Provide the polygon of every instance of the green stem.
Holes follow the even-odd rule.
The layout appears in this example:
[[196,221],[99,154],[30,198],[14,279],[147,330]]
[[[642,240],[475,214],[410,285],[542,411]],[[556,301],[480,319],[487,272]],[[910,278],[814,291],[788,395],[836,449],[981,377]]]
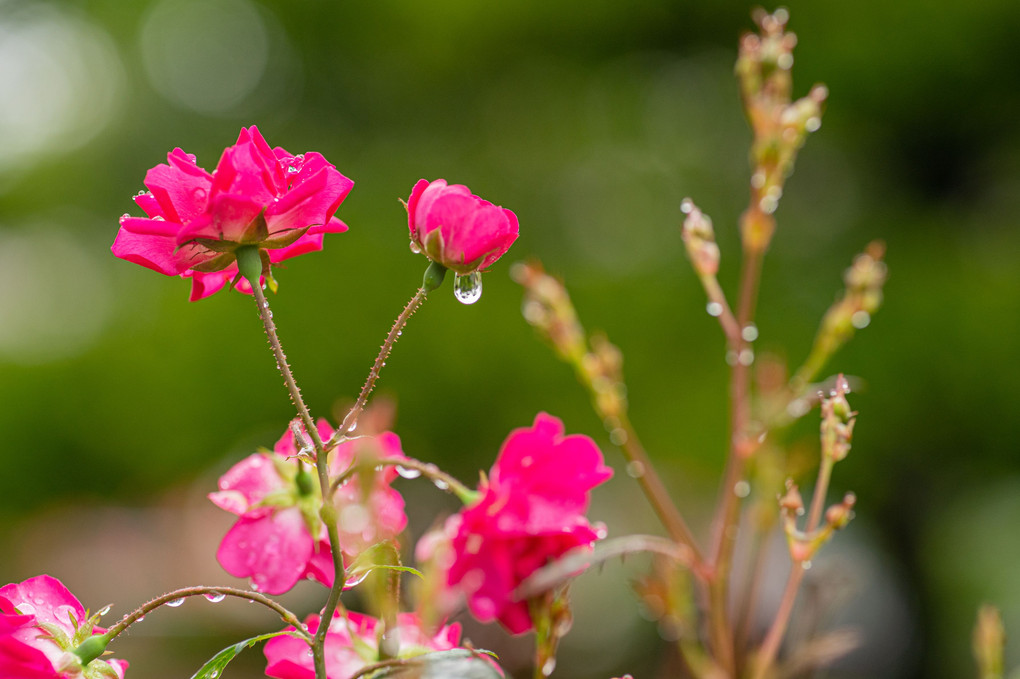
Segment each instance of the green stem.
[[[777,613],[766,635],[754,664],[753,679],[764,679],[775,660],[789,621],[805,570],[803,562],[795,560],[791,565],[791,569]],[[808,535],[817,529],[822,517],[822,513],[835,459],[823,452],[805,530]]]
[[[470,489],[455,478],[439,469],[435,464],[423,462],[414,458],[394,457],[373,460],[373,465],[402,467],[419,471],[423,476],[429,479],[439,488],[456,496],[466,505],[470,504],[477,500],[479,493]],[[331,486],[334,491],[357,473],[357,464],[353,464],[340,475],[332,480]]]
[[357,427],[357,421],[367,402],[368,397],[373,389],[383,366],[395,343],[400,336],[409,319],[425,300],[428,293],[425,287],[421,287],[407,304],[392,326],[375,360],[364,385],[355,403],[345,417],[340,427],[327,444],[327,448],[332,448]]
[[275,601],[257,592],[228,587],[210,586],[195,586],[175,590],[151,600],[125,616],[119,621],[108,629],[104,636],[111,640],[117,637],[131,625],[138,621],[151,611],[170,602],[189,597],[201,595],[216,594],[244,599],[258,603],[277,613],[285,623],[293,627],[307,642],[311,643],[312,636],[304,625],[297,619],[296,615]]

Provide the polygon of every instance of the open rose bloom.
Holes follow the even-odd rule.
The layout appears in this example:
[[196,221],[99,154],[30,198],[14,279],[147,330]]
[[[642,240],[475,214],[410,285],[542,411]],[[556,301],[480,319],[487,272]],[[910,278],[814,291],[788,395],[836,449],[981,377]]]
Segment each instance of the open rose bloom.
[[[239,462],[220,478],[218,491],[208,495],[215,504],[239,517],[223,539],[217,552],[217,559],[227,572],[237,577],[250,578],[254,589],[270,594],[281,594],[288,591],[301,579],[312,579],[328,587],[334,582],[334,568],[326,528],[318,516],[321,494],[314,467],[297,456],[310,451],[299,451],[289,428],[270,452],[256,453]],[[375,473],[374,466],[370,474],[355,474],[336,490],[334,497],[339,518],[339,531],[345,560],[350,560],[372,545],[395,538],[406,526],[403,497],[389,485],[398,474],[392,467]],[[387,432],[374,437],[365,437],[344,441],[329,454],[332,473],[342,473],[358,455],[372,454],[378,457],[403,457],[398,436]],[[329,440],[335,431],[324,419],[316,424],[322,440]]]
[[[341,233],[348,228],[333,215],[354,184],[317,152],[295,155],[279,147],[271,148],[255,126],[241,130],[236,144],[226,149],[212,174],[197,165],[195,157],[177,148],[168,154],[168,162],[149,169],[144,182],[148,189],[134,198],[147,217],[122,216],[112,251],[117,256],[167,275],[181,275],[192,279],[191,301],[209,296],[236,280],[239,274],[235,254],[237,248],[248,245],[260,248],[265,274],[271,265],[298,255],[322,249],[324,233]],[[250,285],[243,279],[236,285],[240,290],[251,293]]]
[[518,219],[512,211],[495,205],[474,195],[464,185],[449,185],[442,178],[431,182],[423,179],[416,183],[407,202],[410,236],[413,248],[423,252],[430,259],[461,275],[487,269],[506,252],[518,236]]
[[[324,638],[327,679],[346,679],[365,667],[382,659],[378,647],[383,625],[377,618],[354,612],[346,612],[346,617],[337,611]],[[434,635],[425,633],[417,616],[410,613],[400,613],[396,619],[396,627],[390,635],[399,640],[400,645],[397,657],[406,658],[418,656],[428,652],[450,650],[456,648],[461,636],[460,624],[444,626]],[[314,679],[313,660],[304,641],[289,635],[283,635],[269,640],[263,649],[267,660],[266,675],[277,679]],[[320,625],[319,615],[311,615],[304,622],[313,635]]]
[[515,430],[505,441],[488,479],[480,486],[481,498],[447,520],[444,530],[447,545],[429,545],[418,554],[427,558],[430,551],[437,553],[447,574],[447,585],[464,596],[472,613],[484,623],[496,619],[512,633],[523,633],[533,628],[527,601],[517,598],[514,592],[525,579],[539,568],[575,549],[589,549],[604,531],[590,524],[585,516],[589,503],[590,490],[612,476],[612,470],[604,465],[602,454],[592,439],[582,435],[565,436],[562,421],[540,412],[532,427]]
[[122,660],[94,659],[84,668],[73,650],[86,639],[105,630],[94,626],[98,616],[89,617],[79,600],[57,579],[47,575],[43,575],[0,587],[0,678],[10,679],[123,679],[128,663]]

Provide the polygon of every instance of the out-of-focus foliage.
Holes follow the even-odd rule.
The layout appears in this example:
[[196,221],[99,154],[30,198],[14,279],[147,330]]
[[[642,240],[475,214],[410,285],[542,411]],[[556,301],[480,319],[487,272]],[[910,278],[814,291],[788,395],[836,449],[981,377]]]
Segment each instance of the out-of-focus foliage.
[[[546,409],[613,450],[582,389],[519,316],[520,290],[509,280],[509,261],[535,255],[564,280],[587,328],[602,329],[624,353],[632,419],[693,517],[706,515],[725,452],[725,348],[679,240],[680,198],[691,194],[715,221],[724,285],[735,284],[736,219],[746,202],[748,135],[732,73],[738,35],[751,27],[745,2],[526,0],[512,2],[361,0],[328,3],[275,0],[27,1],[0,2],[0,473],[0,581],[10,582],[51,568],[94,609],[113,599],[121,613],[142,599],[122,599],[121,585],[145,567],[120,554],[123,540],[89,532],[116,525],[123,535],[144,516],[201,501],[214,473],[281,434],[292,414],[250,300],[232,293],[189,305],[186,284],[112,258],[108,247],[147,170],[178,145],[210,170],[242,126],[253,124],[290,151],[319,150],[357,183],[339,213],[351,231],[327,238],[325,250],[281,270],[274,310],[289,357],[312,410],[324,414],[356,395],[385,331],[420,281],[425,261],[408,250],[406,216],[399,202],[418,178],[444,177],[518,213],[522,237],[486,277],[481,303],[463,308],[446,285],[415,315],[382,375],[381,390],[398,398],[397,430],[409,455],[436,461],[466,480],[488,467],[506,433]],[[861,412],[853,452],[836,480],[858,493],[858,529],[878,552],[902,615],[901,638],[865,676],[956,677],[968,673],[969,630],[980,601],[1001,606],[1007,630],[1020,630],[1020,579],[1015,578],[1020,462],[1015,432],[1020,342],[1020,125],[1020,62],[1014,54],[1020,7],[1014,0],[823,3],[793,0],[790,26],[799,36],[794,95],[823,80],[831,92],[821,130],[808,141],[776,215],[780,225],[765,264],[757,350],[780,352],[793,366],[801,360],[853,254],[874,238],[886,239],[890,274],[885,306],[830,367],[864,379],[852,405]],[[613,571],[596,585],[621,599],[601,611],[631,608],[622,575]],[[615,518],[608,494],[598,511],[620,533],[648,518]],[[613,655],[598,676],[624,671],[630,654]],[[106,507],[148,507],[162,506],[110,521]],[[558,676],[591,676],[562,658]],[[41,559],[60,541],[66,558],[51,565]],[[817,419],[794,431],[810,445]],[[47,541],[39,526],[72,527]],[[202,664],[182,655],[180,677]],[[411,526],[422,531],[434,518],[425,511]],[[187,641],[202,653],[224,645]],[[169,634],[195,634],[178,620]],[[208,534],[208,560],[219,536]],[[586,633],[582,610],[574,634]],[[157,664],[139,671],[157,679]]]

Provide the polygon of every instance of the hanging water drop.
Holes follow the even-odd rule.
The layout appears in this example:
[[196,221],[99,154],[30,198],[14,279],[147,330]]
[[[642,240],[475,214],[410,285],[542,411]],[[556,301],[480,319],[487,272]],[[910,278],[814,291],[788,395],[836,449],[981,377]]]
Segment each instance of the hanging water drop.
[[480,299],[482,292],[482,288],[481,273],[477,271],[467,274],[459,274],[455,277],[454,288],[454,292],[457,300],[464,304],[473,304]]
[[414,469],[401,466],[397,465],[395,468],[398,474],[402,477],[406,479],[413,479],[418,477],[422,474],[418,469]]
[[167,602],[166,605],[170,607],[177,607],[181,606],[184,602],[184,598],[178,598]]
[[371,571],[366,569],[365,571],[357,572],[347,579],[344,584],[344,589],[354,587],[362,583],[367,577]]
[[433,482],[436,488],[440,490],[445,490],[449,489],[449,483],[443,479],[437,478],[433,480]]
[[706,304],[706,311],[710,316],[717,317],[721,315],[723,311],[723,307],[721,303],[713,301]]
[[418,243],[412,240],[409,245],[411,252],[415,254],[420,254],[422,251],[422,249]]
[[204,595],[207,600],[213,603],[217,603],[222,601],[226,598],[225,594],[218,592],[209,592]]
[[545,661],[541,669],[542,675],[547,677],[551,675],[555,668],[556,664],[556,660],[553,656]]
[[112,605],[108,604],[99,610],[98,613],[101,616],[105,616],[111,610],[112,606]]

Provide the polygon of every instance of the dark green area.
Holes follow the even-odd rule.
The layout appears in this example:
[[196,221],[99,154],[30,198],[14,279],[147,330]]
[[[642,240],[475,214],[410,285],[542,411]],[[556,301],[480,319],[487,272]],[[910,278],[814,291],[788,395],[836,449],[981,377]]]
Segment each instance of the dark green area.
[[[689,194],[714,219],[722,252],[722,283],[734,291],[739,247],[734,224],[746,203],[748,137],[732,75],[738,35],[752,27],[745,2],[522,0],[514,2],[367,0],[340,2],[263,1],[256,6],[265,30],[265,71],[248,96],[219,114],[202,114],[162,97],[146,70],[144,30],[158,2],[81,1],[50,4],[65,18],[103,32],[121,72],[84,75],[118,83],[111,115],[93,139],[66,152],[43,151],[0,166],[0,236],[37,247],[53,232],[87,263],[84,275],[51,252],[36,250],[35,276],[21,278],[10,254],[1,252],[4,310],[26,304],[64,339],[81,333],[94,309],[96,329],[72,349],[48,354],[43,340],[0,315],[12,344],[0,344],[0,582],[29,577],[4,534],[39,511],[77,503],[143,506],[153,497],[221,470],[258,445],[271,446],[293,414],[249,299],[230,292],[190,305],[187,284],[114,258],[109,252],[121,213],[141,214],[131,201],[148,170],[179,145],[210,171],[242,126],[257,124],[272,145],[321,152],[357,185],[338,213],[351,231],[327,237],[325,251],[288,262],[272,304],[287,353],[311,409],[325,415],[356,395],[386,330],[420,283],[427,261],[408,250],[404,199],[417,179],[444,177],[518,213],[522,237],[485,278],[483,300],[468,308],[455,302],[449,281],[411,320],[383,373],[379,391],[398,399],[397,430],[409,455],[437,462],[467,482],[490,464],[507,432],[545,409],[598,440],[622,478],[623,466],[569,369],[541,344],[519,314],[520,291],[507,275],[511,262],[534,256],[566,281],[586,327],[603,330],[623,350],[633,420],[650,452],[692,495],[678,499],[685,512],[706,517],[726,446],[725,349],[679,241],[680,200]],[[800,362],[853,254],[877,237],[886,240],[890,273],[884,308],[829,367],[863,378],[865,387],[850,398],[860,415],[853,453],[836,471],[834,491],[855,490],[859,528],[890,561],[913,626],[885,677],[966,677],[970,625],[982,600],[1000,603],[1013,636],[1020,634],[1020,583],[971,572],[940,524],[954,516],[954,531],[994,553],[1002,539],[1015,554],[1019,516],[998,514],[967,532],[958,516],[985,516],[983,490],[1020,495],[1020,451],[1015,433],[1020,379],[1020,236],[1016,219],[1020,185],[1020,60],[1015,56],[1020,4],[1013,2],[787,2],[799,41],[794,72],[796,95],[821,80],[831,92],[822,128],[809,139],[778,211],[779,229],[767,260],[760,299],[758,347]],[[14,32],[43,4],[9,1],[0,7],[0,28]],[[181,58],[223,37],[195,28],[194,40],[173,43]],[[38,288],[53,279],[70,302],[51,309]],[[166,1],[162,11],[181,16],[191,3]],[[816,428],[811,417],[798,431],[808,446]],[[583,669],[561,667],[564,676],[587,676]],[[211,5],[249,8],[239,0]]]

